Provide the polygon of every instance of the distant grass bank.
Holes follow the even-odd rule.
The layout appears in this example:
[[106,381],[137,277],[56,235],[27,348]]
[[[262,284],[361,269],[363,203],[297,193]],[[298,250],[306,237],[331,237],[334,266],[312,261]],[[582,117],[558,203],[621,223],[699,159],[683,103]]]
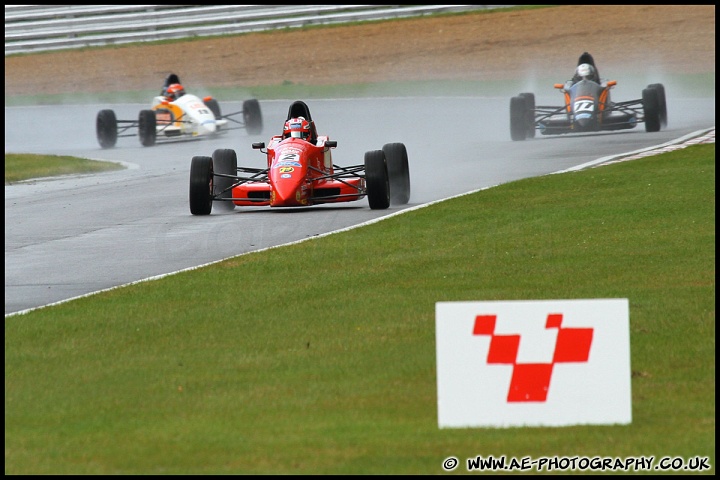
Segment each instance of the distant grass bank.
[[[519,91],[527,87],[525,78],[490,81],[453,80],[431,81],[387,82],[322,86],[298,84],[286,81],[278,84],[247,87],[216,87],[202,93],[212,95],[221,102],[232,101],[242,101],[248,98],[255,98],[261,101],[278,99],[301,98],[308,100],[320,98],[355,98],[385,96],[468,96],[501,95],[506,96],[508,91]],[[90,94],[84,93],[49,95],[15,96],[5,97],[5,106],[81,104],[114,103],[149,103],[158,91],[149,89],[140,91],[111,92],[103,94]],[[678,74],[666,75],[664,82],[671,82],[675,85],[683,85],[682,96],[701,97],[715,94],[715,78],[714,74]],[[557,76],[535,79],[536,84],[548,86],[544,92],[552,94],[552,85],[559,80]],[[636,77],[628,76],[618,79],[623,86],[636,82],[648,82],[644,74]],[[668,95],[675,95],[677,91],[669,90]],[[625,95],[633,95],[626,91]]]
[[[442,474],[445,458],[524,457],[706,457],[715,473],[715,144],[709,144],[584,171],[526,179],[439,203],[353,230],[284,247],[241,256],[210,266],[5,319],[5,474]],[[437,301],[628,298],[630,306],[633,423],[625,426],[584,426],[557,428],[437,429],[434,305]]]

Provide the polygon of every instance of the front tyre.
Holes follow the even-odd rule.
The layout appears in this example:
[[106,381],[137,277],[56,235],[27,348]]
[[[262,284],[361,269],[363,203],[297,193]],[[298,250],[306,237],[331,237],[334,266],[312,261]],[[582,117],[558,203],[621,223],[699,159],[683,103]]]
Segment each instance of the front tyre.
[[645,128],[647,132],[656,132],[660,130],[661,126],[660,106],[658,92],[656,89],[651,88],[647,88],[642,91],[642,100],[644,115]]
[[387,209],[390,204],[390,186],[386,159],[383,150],[366,151],[364,159],[366,186],[368,201],[371,209]]
[[190,178],[189,198],[190,210],[193,215],[209,215],[212,209],[213,177],[213,161],[211,157],[203,156],[194,156],[191,161]]
[[106,109],[99,111],[96,120],[96,135],[101,148],[105,149],[114,147],[116,144],[118,136],[117,125],[117,119],[113,110]]
[[[213,152],[212,157],[214,182],[213,183],[213,197],[216,199],[227,199],[232,198],[232,186],[236,183],[237,169],[237,156],[235,151],[231,149],[218,149]],[[229,211],[235,209],[235,204],[230,200],[216,201],[216,207],[220,207],[223,210]],[[220,175],[228,175],[231,177],[222,176]]]
[[656,84],[650,84],[647,88],[655,89],[658,93],[658,97],[660,120],[661,126],[663,127],[667,126],[667,107],[665,91],[663,84],[658,83]]
[[155,111],[151,110],[143,110],[139,112],[138,131],[140,142],[143,146],[152,146],[156,144],[157,130],[157,123]]
[[403,143],[391,143],[383,145],[382,149],[386,159],[390,186],[390,201],[394,204],[408,204],[410,196],[410,182],[408,158],[406,147]]
[[246,128],[249,134],[254,135],[261,134],[263,129],[263,122],[259,102],[255,99],[251,99],[243,101],[243,116]]
[[511,97],[510,108],[510,127],[511,139],[514,141],[521,141],[526,139],[528,131],[527,124],[527,110],[525,97],[519,96]]
[[535,105],[536,107],[535,97],[533,93],[522,93],[518,96],[525,98],[526,120],[527,127],[526,134],[527,138],[535,138]]

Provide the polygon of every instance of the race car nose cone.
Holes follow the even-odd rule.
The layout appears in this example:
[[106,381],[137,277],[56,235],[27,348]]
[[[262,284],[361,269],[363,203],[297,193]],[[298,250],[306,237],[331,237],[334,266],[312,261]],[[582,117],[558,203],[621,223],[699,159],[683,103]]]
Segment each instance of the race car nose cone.
[[297,206],[306,204],[306,196],[304,193],[305,190],[301,184],[296,180],[288,178],[275,182],[274,187],[274,194],[271,199],[271,206]]
[[577,125],[581,128],[589,128],[592,122],[592,119],[588,117],[584,117],[586,118],[578,118],[576,119]]
[[286,192],[280,192],[275,190],[271,198],[271,206],[290,206],[295,203],[290,200],[295,197],[292,195],[288,198],[281,194]]
[[204,133],[215,133],[217,129],[217,125],[214,121],[210,121],[208,122],[204,122],[201,124],[201,128],[206,132]]

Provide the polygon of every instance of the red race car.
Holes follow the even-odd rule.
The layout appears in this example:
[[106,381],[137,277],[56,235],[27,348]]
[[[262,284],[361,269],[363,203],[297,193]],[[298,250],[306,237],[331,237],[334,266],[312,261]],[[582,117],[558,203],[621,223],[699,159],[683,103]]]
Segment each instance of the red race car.
[[328,136],[318,136],[308,107],[303,101],[295,101],[290,106],[282,135],[274,135],[266,146],[264,142],[253,143],[252,147],[267,155],[267,168],[238,167],[236,151],[229,149],[218,149],[210,156],[194,156],[191,163],[189,197],[190,210],[193,215],[209,215],[214,205],[232,210],[236,206],[298,207],[329,203],[357,201],[367,197],[371,209],[386,209],[392,204],[408,204],[410,195],[410,182],[407,150],[403,143],[387,143],[379,150],[365,152],[364,164],[344,167],[333,164],[331,150],[337,147],[337,141],[331,141]]

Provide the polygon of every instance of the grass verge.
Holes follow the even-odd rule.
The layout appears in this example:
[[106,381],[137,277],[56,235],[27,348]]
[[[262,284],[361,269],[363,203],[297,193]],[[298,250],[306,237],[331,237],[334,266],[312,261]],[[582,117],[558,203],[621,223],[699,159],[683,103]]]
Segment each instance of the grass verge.
[[[478,456],[537,457],[708,457],[714,474],[715,450],[715,147],[713,143],[580,172],[522,180],[439,203],[360,228],[278,249],[244,255],[202,269],[115,290],[5,319],[5,474],[442,474],[442,460],[453,455],[463,461]],[[557,428],[437,429],[434,310],[437,301],[624,298],[630,299],[633,423],[625,426],[584,426]]]
[[31,179],[65,175],[70,174],[86,174],[125,169],[121,164],[112,162],[104,162],[67,156],[29,154],[9,154],[5,153],[5,184]]

